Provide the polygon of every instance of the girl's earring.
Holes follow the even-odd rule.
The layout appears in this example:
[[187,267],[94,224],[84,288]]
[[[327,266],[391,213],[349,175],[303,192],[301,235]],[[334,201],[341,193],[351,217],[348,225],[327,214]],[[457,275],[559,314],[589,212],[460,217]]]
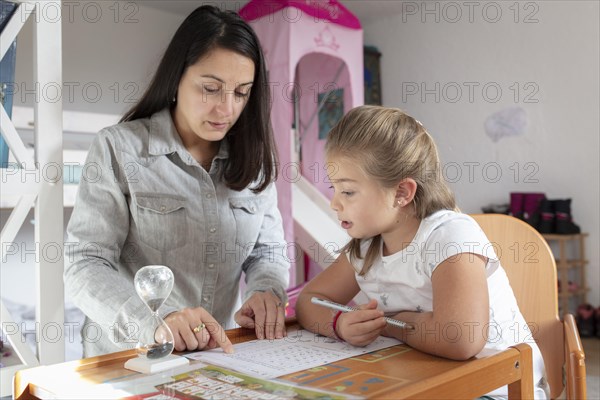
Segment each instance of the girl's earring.
[[404,205],[404,201],[402,200],[398,200],[397,203],[400,207],[403,207]]

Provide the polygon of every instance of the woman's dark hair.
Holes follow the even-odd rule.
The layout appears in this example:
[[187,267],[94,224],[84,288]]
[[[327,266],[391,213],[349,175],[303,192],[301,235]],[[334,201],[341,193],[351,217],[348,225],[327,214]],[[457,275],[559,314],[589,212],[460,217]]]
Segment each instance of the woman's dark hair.
[[187,69],[216,48],[229,50],[251,59],[255,67],[254,81],[248,102],[236,123],[225,137],[229,144],[229,154],[223,174],[225,182],[229,188],[240,191],[256,181],[257,185],[251,189],[256,192],[262,192],[277,176],[276,164],[277,159],[269,113],[271,104],[265,62],[260,43],[253,29],[233,11],[223,11],[213,6],[201,6],[192,12],[184,21],[174,35],[165,53],[149,86],[138,103],[125,113],[120,122],[130,121],[149,117],[153,114],[173,105],[172,100],[176,95],[180,80]]

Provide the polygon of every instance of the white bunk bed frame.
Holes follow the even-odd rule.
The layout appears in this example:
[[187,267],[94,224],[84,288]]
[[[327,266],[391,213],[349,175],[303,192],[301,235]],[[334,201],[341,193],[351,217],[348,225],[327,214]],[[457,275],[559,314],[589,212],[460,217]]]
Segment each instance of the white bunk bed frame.
[[[48,165],[63,166],[62,111],[62,100],[49,102],[41,96],[34,108],[34,157],[28,153],[4,107],[0,107],[0,127],[3,136],[16,160],[26,173],[20,174],[0,168],[3,195],[21,195],[0,234],[1,250],[3,260],[8,246],[12,244],[30,209],[34,207],[35,219],[36,267],[35,272],[37,355],[27,345],[19,328],[2,302],[0,313],[1,328],[23,364],[0,369],[0,396],[10,395],[12,387],[12,378],[17,370],[34,366],[62,362],[65,358],[63,259],[62,253],[50,260],[44,259],[42,250],[49,246],[63,247],[63,185],[62,174],[55,179],[49,180],[42,176],[40,169]],[[0,36],[0,60],[4,55],[29,17],[33,17],[34,82],[38,82],[42,88],[49,84],[62,86],[62,33],[60,19],[50,21],[36,14],[41,7],[42,1],[10,0],[19,5]],[[62,5],[60,0],[53,0],[56,5],[59,13]]]

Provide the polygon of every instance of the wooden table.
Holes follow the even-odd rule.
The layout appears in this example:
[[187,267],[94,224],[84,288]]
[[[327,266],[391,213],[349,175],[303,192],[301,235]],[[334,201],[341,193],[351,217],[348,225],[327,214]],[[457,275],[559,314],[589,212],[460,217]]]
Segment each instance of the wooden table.
[[[520,344],[504,351],[487,357],[465,361],[454,361],[425,354],[403,344],[361,356],[343,360],[318,368],[282,376],[284,380],[310,387],[374,398],[400,399],[475,398],[502,386],[509,385],[509,399],[533,399],[532,352],[528,345]],[[136,356],[134,349],[96,357],[47,366],[42,366],[19,371],[15,374],[13,395],[16,400],[39,398],[68,398],[70,393],[61,391],[74,385],[84,385],[81,393],[101,397],[100,384],[133,373],[123,367],[126,360]],[[234,344],[255,339],[254,331],[245,329],[236,329],[226,332]],[[348,381],[357,384],[348,386]]]

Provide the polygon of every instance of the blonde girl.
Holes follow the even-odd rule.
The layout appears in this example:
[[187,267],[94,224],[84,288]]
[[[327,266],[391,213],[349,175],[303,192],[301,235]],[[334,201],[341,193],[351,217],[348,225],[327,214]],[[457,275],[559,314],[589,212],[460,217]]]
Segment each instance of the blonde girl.
[[[300,294],[296,307],[298,319],[303,326],[320,334],[339,339],[357,346],[365,346],[381,335],[397,338],[420,351],[455,360],[465,360],[491,350],[501,350],[530,338],[527,325],[519,310],[507,277],[488,239],[473,219],[457,210],[454,197],[443,180],[437,149],[431,137],[419,122],[399,109],[362,105],[350,111],[329,133],[326,148],[329,176],[334,192],[331,204],[342,226],[352,238],[332,265],[308,283]],[[339,313],[311,303],[313,295],[347,305],[361,290],[369,300],[353,312]],[[546,398],[543,361],[536,343],[530,341],[534,354],[534,377],[536,384],[536,398]],[[409,323],[414,329],[404,329],[387,325],[383,316],[390,316]],[[490,394],[507,395],[506,387]]]

